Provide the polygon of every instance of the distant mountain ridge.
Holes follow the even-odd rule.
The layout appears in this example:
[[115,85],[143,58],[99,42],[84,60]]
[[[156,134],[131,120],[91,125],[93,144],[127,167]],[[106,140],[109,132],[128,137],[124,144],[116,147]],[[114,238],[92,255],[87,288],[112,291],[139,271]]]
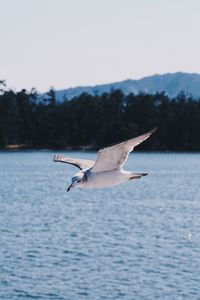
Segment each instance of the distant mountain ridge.
[[177,72],[175,73],[168,73],[161,75],[157,74],[152,76],[144,77],[145,78],[135,80],[129,79],[123,81],[107,84],[103,84],[92,86],[82,86],[60,90],[56,90],[56,97],[58,101],[62,101],[64,99],[71,99],[78,96],[83,93],[87,93],[93,95],[97,94],[100,95],[106,92],[109,92],[114,89],[120,89],[126,94],[132,93],[137,94],[141,92],[152,94],[159,92],[165,91],[168,96],[173,97],[177,96],[182,90],[187,94],[191,95],[195,98],[200,98],[200,74],[194,73],[189,73]]

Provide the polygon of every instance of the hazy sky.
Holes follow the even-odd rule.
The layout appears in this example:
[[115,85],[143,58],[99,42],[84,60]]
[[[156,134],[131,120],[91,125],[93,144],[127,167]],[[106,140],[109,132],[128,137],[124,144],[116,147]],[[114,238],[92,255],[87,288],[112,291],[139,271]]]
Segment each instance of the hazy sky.
[[58,89],[81,85],[90,85],[118,81],[130,78],[134,79],[153,74],[180,71],[200,73],[200,0],[0,0],[0,79],[5,79],[8,86],[16,89],[36,87],[39,91],[46,91],[51,85]]

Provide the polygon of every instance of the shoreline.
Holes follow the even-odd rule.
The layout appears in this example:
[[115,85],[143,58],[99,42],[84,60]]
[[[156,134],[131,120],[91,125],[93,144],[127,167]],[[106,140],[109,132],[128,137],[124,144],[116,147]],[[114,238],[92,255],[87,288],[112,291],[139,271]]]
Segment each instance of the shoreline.
[[68,151],[73,150],[94,150],[99,149],[91,146],[69,146],[62,148],[64,147],[59,147],[41,146],[32,145],[20,144],[13,144],[11,145],[6,145],[5,147],[1,148],[0,149],[1,150],[70,150]]
[[[0,148],[0,151],[10,151],[33,150],[37,150],[56,151],[97,151],[101,149],[102,149],[102,147],[82,146],[69,146],[64,148],[62,147],[37,146],[33,145],[19,144],[14,144],[10,145],[6,145],[5,147]],[[149,152],[170,153],[174,152],[176,153],[180,152],[181,153],[196,153],[200,152],[200,148],[199,150],[193,150],[177,149],[173,150],[161,149],[137,149],[137,148],[133,150],[136,152]]]

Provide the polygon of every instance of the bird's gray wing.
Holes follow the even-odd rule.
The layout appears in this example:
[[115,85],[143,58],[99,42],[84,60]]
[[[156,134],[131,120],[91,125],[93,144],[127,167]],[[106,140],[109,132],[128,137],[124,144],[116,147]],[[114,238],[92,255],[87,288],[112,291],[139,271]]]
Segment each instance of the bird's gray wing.
[[79,168],[80,170],[93,167],[93,166],[95,162],[91,160],[77,159],[75,158],[65,157],[61,155],[58,154],[54,156],[53,159],[54,162],[58,162],[67,163],[75,166]]
[[148,139],[151,134],[156,131],[156,127],[150,131],[144,134],[132,139],[122,142],[106,148],[100,149],[95,163],[92,169],[91,170],[92,172],[109,171],[107,170],[121,169],[125,163],[127,159],[130,152],[138,145],[147,139]]

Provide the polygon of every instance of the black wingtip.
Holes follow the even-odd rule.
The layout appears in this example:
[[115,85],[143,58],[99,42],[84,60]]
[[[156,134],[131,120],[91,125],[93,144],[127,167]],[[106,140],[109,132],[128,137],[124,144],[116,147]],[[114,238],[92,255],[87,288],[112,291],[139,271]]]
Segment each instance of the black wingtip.
[[56,156],[58,155],[54,155],[52,159],[53,162],[56,162]]
[[52,159],[53,162],[58,162],[61,157],[61,155],[59,154],[55,154]]

